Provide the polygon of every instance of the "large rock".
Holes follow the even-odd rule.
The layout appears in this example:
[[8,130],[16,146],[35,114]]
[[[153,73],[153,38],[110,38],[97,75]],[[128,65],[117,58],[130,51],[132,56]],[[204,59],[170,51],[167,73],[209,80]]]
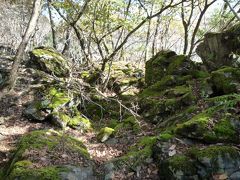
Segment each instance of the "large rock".
[[178,55],[173,51],[161,51],[158,53],[148,61],[146,63],[145,81],[147,85],[151,85],[162,79],[164,76],[169,75],[184,75],[188,74],[192,70],[194,65],[192,61],[188,60],[188,58],[183,55]]
[[95,179],[93,170],[94,164],[91,160],[86,148],[81,141],[78,140],[60,133],[56,131],[33,131],[22,138],[8,166],[5,170],[4,177],[3,179],[18,179],[22,180],[29,179],[52,179],[56,180],[61,179],[65,180],[80,179]]
[[161,51],[152,58],[146,62],[146,67],[145,80],[148,87],[143,90],[139,95],[140,99],[140,106],[142,115],[148,120],[153,123],[159,123],[165,121],[165,119],[172,116],[177,113],[180,113],[196,102],[197,98],[194,89],[196,84],[193,80],[194,77],[198,83],[203,91],[209,91],[204,94],[208,94],[210,92],[208,87],[205,82],[204,79],[208,77],[198,66],[186,57],[182,55],[176,55],[176,53],[172,51]]
[[165,156],[165,159],[159,158],[157,152],[162,152],[163,148],[164,149],[169,152],[172,147],[176,148],[178,153],[177,145],[173,145],[169,144],[164,146],[161,144],[157,145],[154,152],[158,162],[160,179],[167,180],[171,180],[202,179],[225,179],[236,180],[240,178],[240,172],[239,168],[240,162],[240,152],[235,147],[227,146],[213,146],[200,148],[198,147],[192,148],[182,153],[173,155],[169,154],[171,156]]
[[65,89],[56,87],[49,87],[49,88],[42,92],[42,97],[40,97],[35,100],[29,104],[27,105],[22,114],[30,120],[39,121],[50,121],[54,124],[62,128],[66,128],[66,126],[68,126],[75,129],[84,130],[90,130],[91,128],[91,121],[78,111],[77,106],[78,104],[69,98]]
[[209,70],[215,70],[222,66],[226,65],[227,66],[239,66],[239,56],[238,57],[233,55],[234,54],[239,55],[240,52],[240,24],[238,24],[226,31],[219,33],[207,33],[204,38],[204,41],[196,48],[196,52],[201,58],[203,62]]
[[240,141],[239,134],[240,130],[239,115],[239,104],[240,96],[237,94],[231,94],[210,98],[207,100],[205,109],[201,112],[196,113],[196,115],[191,118],[187,119],[182,123],[178,123],[175,129],[175,132],[177,135],[185,138],[194,139],[198,141],[209,143],[223,142],[227,143],[231,142],[232,143],[239,143]]
[[215,93],[219,95],[233,93],[239,93],[240,91],[240,72],[239,68],[228,67],[224,67],[222,68],[212,72],[211,74],[211,78],[213,85],[213,86]]
[[59,77],[65,77],[69,75],[69,68],[67,60],[59,53],[55,50],[51,48],[43,47],[38,47],[40,48],[35,48],[34,50],[30,52],[30,56],[29,65],[31,67]]

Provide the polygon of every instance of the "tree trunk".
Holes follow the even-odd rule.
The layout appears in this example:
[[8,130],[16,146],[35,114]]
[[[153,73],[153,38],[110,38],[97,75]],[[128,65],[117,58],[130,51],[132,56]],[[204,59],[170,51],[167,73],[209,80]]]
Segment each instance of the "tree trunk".
[[71,27],[68,27],[66,33],[65,41],[63,51],[62,49],[62,54],[67,55],[65,56],[69,56],[68,52],[69,54],[70,44],[70,35]]
[[151,18],[148,23],[148,27],[146,39],[145,49],[144,56],[144,61],[145,63],[148,59],[149,54],[148,51],[148,47],[150,38],[151,24]]
[[55,28],[54,23],[52,18],[52,14],[49,0],[47,0],[47,5],[49,16],[51,26],[52,36],[52,40],[53,46],[56,50],[57,47],[56,42],[56,36],[55,33],[56,35],[55,31],[54,26]]
[[152,45],[152,56],[156,55],[155,54],[156,44],[158,33],[159,28],[161,19],[160,16],[161,18],[160,14],[157,19],[157,22],[154,34]]
[[30,20],[28,24],[28,26],[24,34],[22,41],[19,46],[15,57],[14,58],[14,62],[11,70],[10,75],[9,81],[7,85],[9,90],[11,90],[14,88],[16,81],[18,73],[18,69],[21,62],[22,58],[23,55],[27,45],[34,31],[37,24],[38,19],[40,15],[42,6],[42,0],[35,0],[34,3],[32,12]]

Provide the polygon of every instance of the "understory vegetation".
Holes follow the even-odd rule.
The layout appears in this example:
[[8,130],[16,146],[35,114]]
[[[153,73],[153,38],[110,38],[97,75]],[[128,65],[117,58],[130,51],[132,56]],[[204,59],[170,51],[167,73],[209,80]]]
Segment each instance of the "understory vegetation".
[[240,68],[240,30],[239,1],[229,0],[220,1],[212,0],[168,0],[164,1],[152,0],[33,0],[0,2],[0,112],[0,180],[24,180],[29,179],[52,180],[141,179],[181,180],[194,179],[235,180],[240,179]]

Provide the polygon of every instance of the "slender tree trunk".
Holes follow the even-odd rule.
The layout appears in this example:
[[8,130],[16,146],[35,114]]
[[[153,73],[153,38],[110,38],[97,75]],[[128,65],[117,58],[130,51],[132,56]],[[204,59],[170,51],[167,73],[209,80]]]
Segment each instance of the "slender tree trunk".
[[148,23],[148,27],[146,39],[145,50],[144,57],[144,61],[145,63],[148,59],[148,47],[150,38],[151,24],[151,18]]
[[[58,7],[54,5],[53,6],[58,13],[63,19],[66,22],[72,27],[79,41],[80,46],[84,56],[85,60],[87,63],[87,65],[90,61],[88,54],[85,51],[85,45],[84,38],[83,38],[79,29],[79,26],[77,24],[78,21],[82,16],[87,8],[88,5],[91,0],[85,0],[85,1],[82,7],[81,8],[80,13],[79,11],[78,15],[75,20],[70,20],[63,15]],[[52,2],[52,0],[50,0],[48,1]]]
[[203,9],[200,14],[195,27],[193,32],[190,44],[190,50],[189,48],[188,58],[190,58],[194,49],[194,48],[196,44],[195,45],[195,40],[197,32],[198,31],[203,17],[208,9],[212,4],[216,2],[216,0],[214,0],[210,3],[208,5],[208,0],[205,0],[205,4]]
[[22,58],[23,55],[27,45],[34,31],[37,24],[38,19],[40,15],[42,6],[42,0],[35,0],[34,3],[32,12],[30,20],[28,24],[28,26],[25,32],[21,43],[18,48],[16,55],[14,58],[14,62],[11,70],[10,75],[9,81],[7,85],[9,90],[12,90],[14,87],[15,86],[18,73],[18,69],[21,62]]
[[157,22],[154,34],[152,46],[152,56],[156,55],[155,54],[156,42],[158,34],[159,27],[160,25],[160,20],[161,22],[160,18],[161,20],[160,16],[161,18],[160,14],[157,19]]
[[67,30],[65,40],[64,47],[62,51],[62,54],[67,55],[68,55],[68,53],[70,46],[70,33],[71,27],[68,27]]
[[56,32],[55,34],[55,28],[54,30],[55,26],[53,21],[52,14],[49,0],[47,0],[47,5],[49,16],[51,26],[52,36],[52,40],[53,46],[56,50],[57,45],[56,44],[56,34],[55,36]]

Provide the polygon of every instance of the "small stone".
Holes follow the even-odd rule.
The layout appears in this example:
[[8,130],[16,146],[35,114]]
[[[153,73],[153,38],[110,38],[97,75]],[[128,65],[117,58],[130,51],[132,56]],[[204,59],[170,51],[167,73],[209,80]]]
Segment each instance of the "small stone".
[[170,151],[169,152],[168,154],[170,157],[175,155],[176,154],[176,150],[175,149]]

